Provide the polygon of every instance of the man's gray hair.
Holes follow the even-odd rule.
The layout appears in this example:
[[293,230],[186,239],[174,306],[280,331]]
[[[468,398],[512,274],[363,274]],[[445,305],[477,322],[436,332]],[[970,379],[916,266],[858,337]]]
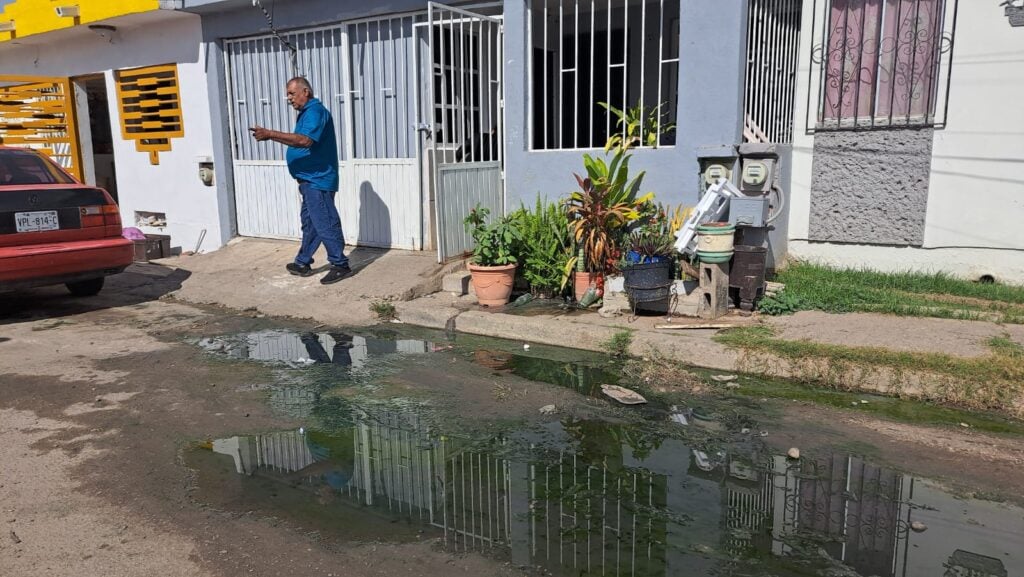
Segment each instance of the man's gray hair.
[[286,85],[286,86],[290,86],[294,83],[303,88],[309,90],[310,94],[313,95],[313,90],[311,85],[306,78],[301,76],[297,76],[290,79]]

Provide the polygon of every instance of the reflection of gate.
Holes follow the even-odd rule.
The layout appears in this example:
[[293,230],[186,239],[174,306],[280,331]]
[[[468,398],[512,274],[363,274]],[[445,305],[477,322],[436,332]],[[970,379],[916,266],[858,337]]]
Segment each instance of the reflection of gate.
[[428,117],[432,117],[433,130],[431,135],[438,251],[442,261],[473,247],[463,227],[463,220],[471,208],[479,204],[490,209],[493,218],[497,218],[504,213],[503,150],[502,28],[500,19],[430,2],[429,7],[429,46],[431,77]]
[[82,176],[80,151],[78,146],[74,104],[73,87],[68,78],[51,78],[16,76],[0,76],[0,144],[33,148],[44,152],[81,181]]
[[[410,15],[356,22],[287,34],[282,37],[295,48],[298,72],[309,80],[317,96],[333,115],[339,144],[340,184],[337,202],[347,242],[361,245],[420,249],[423,242],[417,140],[412,128],[416,100],[413,34],[414,16]],[[284,97],[285,84],[293,75],[288,48],[273,36],[228,40],[225,45],[233,146],[233,161],[238,229],[241,235],[281,238],[299,238],[299,202],[295,183],[289,176],[284,159],[285,148],[278,143],[255,143],[246,130],[254,124],[290,132],[295,117]]]

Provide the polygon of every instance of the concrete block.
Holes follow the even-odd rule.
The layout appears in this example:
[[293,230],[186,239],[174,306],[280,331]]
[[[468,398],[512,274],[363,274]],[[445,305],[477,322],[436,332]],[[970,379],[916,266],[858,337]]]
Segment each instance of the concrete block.
[[466,271],[448,273],[443,277],[442,284],[442,291],[454,294],[460,296],[468,294],[471,286],[471,274]]
[[712,264],[701,263],[699,270],[700,276],[699,281],[700,285],[698,290],[700,297],[698,308],[698,317],[705,319],[713,319],[723,316],[728,313],[729,299],[729,280],[730,264],[727,262]]

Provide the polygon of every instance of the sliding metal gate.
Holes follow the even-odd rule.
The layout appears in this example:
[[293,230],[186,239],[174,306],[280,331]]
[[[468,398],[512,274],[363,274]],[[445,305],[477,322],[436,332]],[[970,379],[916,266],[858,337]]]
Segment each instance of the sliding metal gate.
[[464,230],[463,219],[476,204],[490,209],[492,219],[504,214],[503,149],[503,125],[502,26],[501,19],[439,4],[428,3],[428,52],[431,74],[428,115],[433,125],[430,153],[434,183],[438,254],[441,261],[457,256],[472,248],[472,240]]
[[272,35],[225,41],[237,219],[239,235],[291,239],[301,237],[299,216],[300,204],[296,183],[290,178],[284,158],[285,147],[274,142],[256,143],[248,133],[249,126],[257,125],[291,132],[296,117],[285,99],[285,84],[292,76],[301,75],[309,79],[315,94],[332,113],[339,147],[340,189],[336,200],[347,242],[370,246],[421,249],[424,240],[417,136],[413,128],[417,100],[414,35],[415,15],[403,15],[293,32],[282,36],[295,50],[296,71],[287,45]]

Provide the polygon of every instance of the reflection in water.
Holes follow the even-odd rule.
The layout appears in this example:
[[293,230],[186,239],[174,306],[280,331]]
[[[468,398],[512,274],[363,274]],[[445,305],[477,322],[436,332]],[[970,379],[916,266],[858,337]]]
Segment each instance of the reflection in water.
[[[274,433],[213,441],[214,452],[230,455],[239,474],[281,481],[279,491],[294,487],[321,496],[326,490],[339,500],[423,525],[455,550],[488,550],[511,558],[515,564],[540,566],[561,575],[605,575],[806,574],[809,566],[820,571],[839,560],[861,575],[932,577],[1020,575],[1024,512],[1009,506],[956,499],[916,479],[847,455],[797,461],[751,449],[710,454],[685,446],[681,441],[652,437],[602,422],[566,421],[543,432],[522,432],[480,443],[439,434],[409,414],[358,410],[343,422],[332,423],[331,434],[318,431]],[[928,528],[920,533],[910,529],[915,521]]]
[[208,351],[222,353],[232,358],[264,361],[281,362],[293,365],[328,363],[362,369],[371,358],[395,353],[418,354],[429,352],[435,348],[433,344],[427,341],[412,339],[381,339],[337,332],[311,333],[300,334],[281,330],[268,330],[232,337],[202,339],[198,344]]

